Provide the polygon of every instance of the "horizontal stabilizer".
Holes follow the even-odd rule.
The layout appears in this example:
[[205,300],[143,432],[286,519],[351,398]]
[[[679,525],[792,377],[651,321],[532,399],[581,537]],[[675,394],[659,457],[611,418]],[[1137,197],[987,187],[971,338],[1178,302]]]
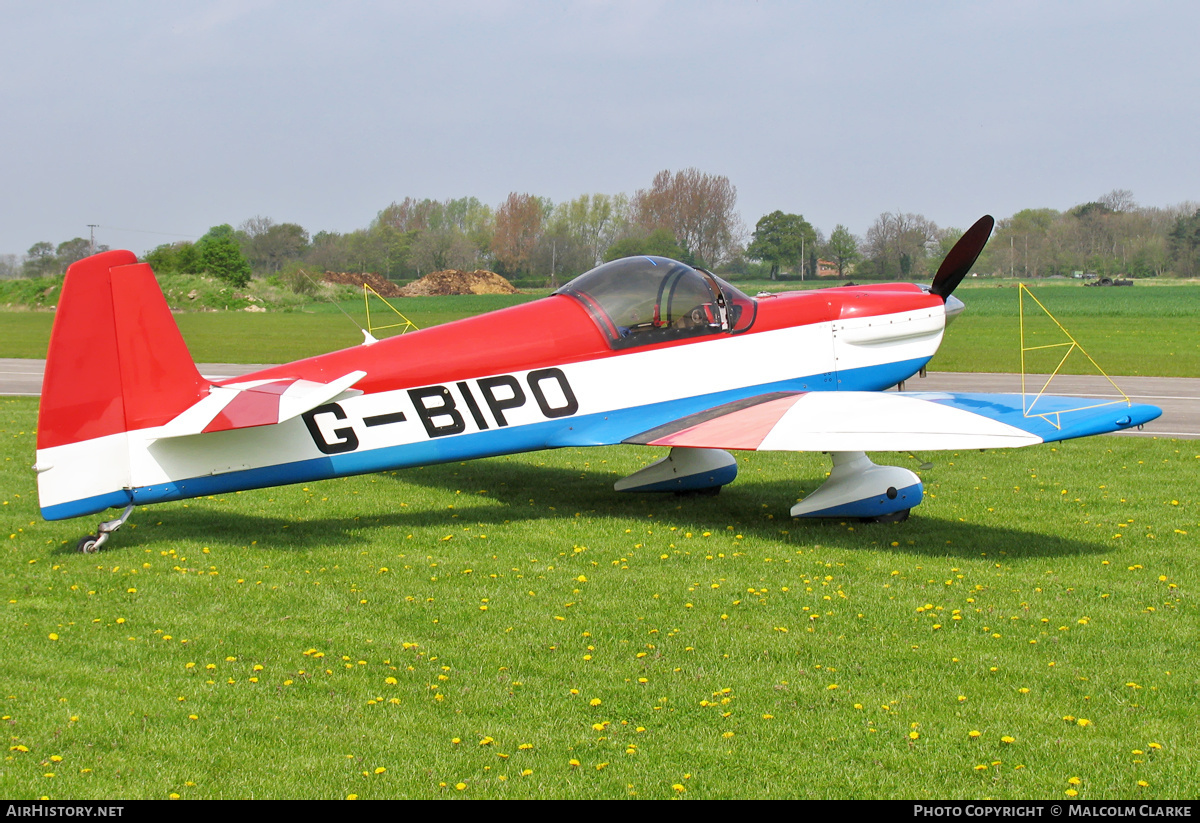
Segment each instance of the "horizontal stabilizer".
[[343,394],[367,374],[363,371],[354,371],[329,383],[321,383],[299,379],[256,380],[211,387],[208,395],[167,423],[159,437],[172,438],[219,431],[273,425],[294,418]]
[[1022,395],[922,392],[844,392],[836,391],[763,395],[714,408],[643,433],[623,442],[658,446],[783,451],[916,451],[1018,447],[1116,431],[1144,424],[1160,416],[1161,410],[1154,406],[1067,397],[1040,396],[1034,408],[1028,408]]

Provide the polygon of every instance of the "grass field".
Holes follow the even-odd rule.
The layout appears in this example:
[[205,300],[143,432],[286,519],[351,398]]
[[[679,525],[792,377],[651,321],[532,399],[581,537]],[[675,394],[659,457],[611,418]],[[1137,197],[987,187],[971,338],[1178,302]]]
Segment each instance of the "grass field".
[[1106,437],[1007,452],[940,454],[923,474],[928,499],[906,524],[792,522],[787,507],[822,481],[827,465],[820,455],[749,455],[738,480],[715,499],[617,495],[610,483],[652,459],[653,449],[561,450],[221,496],[142,509],[99,556],[71,551],[91,519],[46,524],[38,517],[31,471],[36,401],[3,397],[0,401],[0,510],[3,522],[0,712],[10,739],[0,775],[0,795],[11,798],[315,797],[618,798],[622,797],[1195,798],[1200,777],[1195,708],[1200,691],[1195,545],[1200,529],[1200,449],[1195,442]]

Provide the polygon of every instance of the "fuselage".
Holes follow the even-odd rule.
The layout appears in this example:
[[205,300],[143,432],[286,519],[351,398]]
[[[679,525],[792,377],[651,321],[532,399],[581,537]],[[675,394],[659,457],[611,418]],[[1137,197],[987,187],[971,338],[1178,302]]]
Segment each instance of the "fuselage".
[[886,389],[918,372],[938,350],[947,317],[943,300],[911,285],[881,285],[765,295],[742,305],[740,319],[725,329],[711,323],[702,333],[683,332],[675,339],[598,321],[594,310],[570,294],[558,294],[526,304],[245,375],[224,385],[299,379],[325,384],[353,371],[366,372],[352,390],[281,424],[166,438],[165,419],[123,433],[39,451],[38,463],[49,465],[84,454],[103,476],[107,453],[128,452],[127,477],[84,479],[41,489],[43,513],[50,520],[90,513],[127,502],[142,504],[403,467],[549,448],[617,444],[644,431],[721,404],[762,393]]

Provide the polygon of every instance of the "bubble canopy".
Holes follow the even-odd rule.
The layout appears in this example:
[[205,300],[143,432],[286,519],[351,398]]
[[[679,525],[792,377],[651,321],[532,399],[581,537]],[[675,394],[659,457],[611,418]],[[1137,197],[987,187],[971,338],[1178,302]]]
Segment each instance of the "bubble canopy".
[[706,335],[741,333],[752,325],[756,312],[755,301],[712,273],[667,258],[639,255],[606,263],[574,279],[554,293],[575,298],[582,303],[609,341],[612,348],[619,349]]

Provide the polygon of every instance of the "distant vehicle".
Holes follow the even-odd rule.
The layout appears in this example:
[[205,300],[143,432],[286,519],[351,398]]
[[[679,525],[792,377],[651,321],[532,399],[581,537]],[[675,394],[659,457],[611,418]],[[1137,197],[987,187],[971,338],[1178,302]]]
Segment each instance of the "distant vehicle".
[[1103,277],[1092,282],[1084,283],[1085,287],[1108,286],[1132,286],[1135,282],[1131,279],[1115,279],[1107,277]]

